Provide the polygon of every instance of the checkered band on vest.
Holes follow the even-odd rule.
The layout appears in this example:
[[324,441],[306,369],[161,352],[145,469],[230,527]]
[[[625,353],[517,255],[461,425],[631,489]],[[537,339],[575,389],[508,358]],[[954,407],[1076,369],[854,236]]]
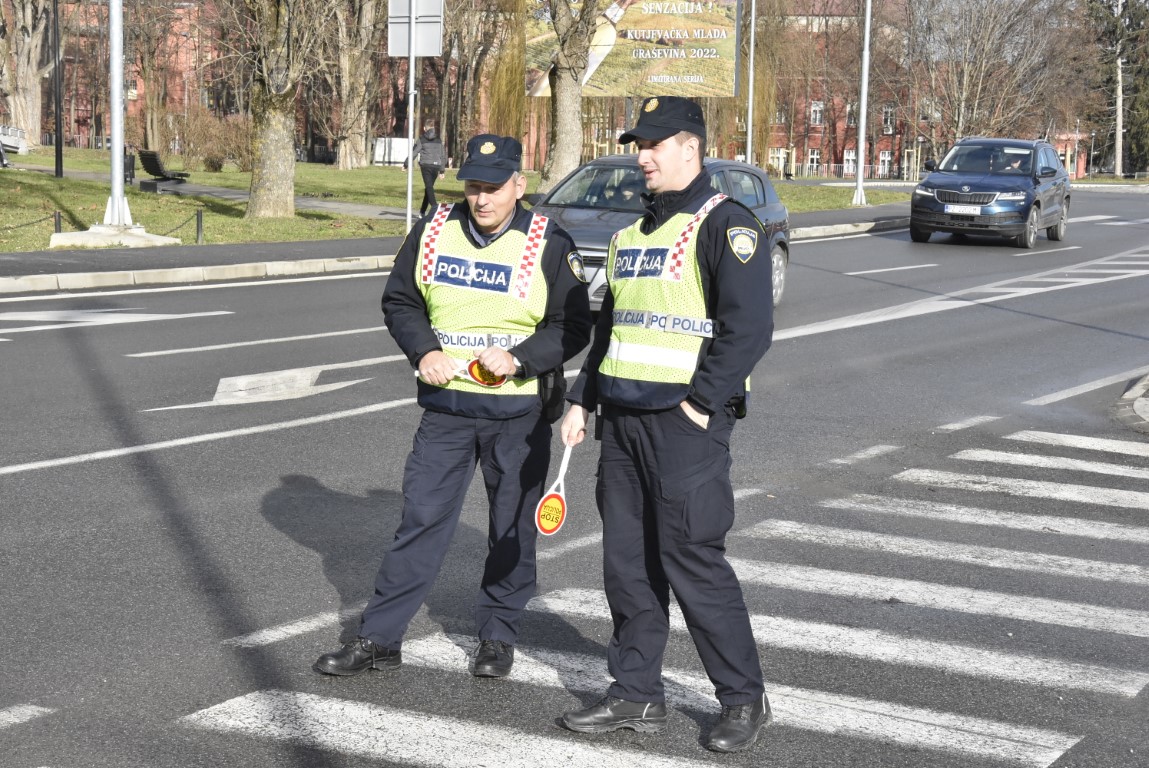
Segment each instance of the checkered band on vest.
[[541,247],[545,242],[543,235],[549,221],[548,217],[533,213],[531,222],[526,237],[526,245],[519,268],[515,286],[516,295],[522,300],[527,299],[533,273],[540,256]]
[[684,263],[686,250],[692,239],[699,224],[711,210],[728,197],[722,193],[718,193],[708,200],[684,228],[672,249],[668,261],[667,274],[674,280],[682,280]]
[[421,283],[430,284],[432,280],[436,254],[437,250],[436,245],[443,228],[452,209],[454,204],[440,204],[437,208],[435,214],[424,232],[423,255],[420,274]]

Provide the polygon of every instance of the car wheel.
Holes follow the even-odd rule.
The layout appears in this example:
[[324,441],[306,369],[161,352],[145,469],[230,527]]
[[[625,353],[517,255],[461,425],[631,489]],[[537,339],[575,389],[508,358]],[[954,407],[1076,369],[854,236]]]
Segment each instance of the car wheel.
[[781,245],[775,244],[771,252],[771,268],[772,298],[773,306],[778,306],[781,301],[785,287],[787,263],[787,256],[785,251]]
[[1046,233],[1049,240],[1054,241],[1062,241],[1065,236],[1067,224],[1069,203],[1065,202],[1062,206],[1059,215],[1057,223],[1053,226],[1047,228]]
[[1029,215],[1027,219],[1024,232],[1015,237],[1015,243],[1018,247],[1026,249],[1031,249],[1035,246],[1040,222],[1040,211],[1038,205],[1033,205],[1030,209]]
[[931,236],[932,232],[928,230],[915,226],[911,224],[910,231],[911,240],[916,243],[924,243],[928,242]]

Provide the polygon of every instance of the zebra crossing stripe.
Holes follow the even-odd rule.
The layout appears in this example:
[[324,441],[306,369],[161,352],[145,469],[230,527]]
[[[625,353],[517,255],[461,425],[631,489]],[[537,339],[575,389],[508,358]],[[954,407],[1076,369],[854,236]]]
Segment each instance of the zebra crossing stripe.
[[184,717],[180,722],[193,727],[278,740],[402,765],[441,768],[477,768],[482,765],[503,768],[536,768],[540,765],[570,764],[606,768],[633,768],[636,764],[656,768],[696,768],[696,760],[676,759],[640,751],[599,746],[572,732],[565,737],[544,736],[537,731],[551,727],[549,719],[542,716],[536,733],[362,702],[281,690],[264,690],[241,696]]
[[[868,699],[767,683],[767,690],[777,725],[805,730],[898,744],[914,748],[993,758],[1023,766],[1046,766],[1078,741],[1078,737],[1052,731]],[[611,682],[604,655],[592,656],[517,645],[511,680],[516,683],[577,692],[602,693]],[[475,644],[472,638],[438,634],[403,644],[404,663],[446,671],[466,671],[466,648]],[[663,671],[668,706],[713,716],[718,710],[713,684],[702,675],[685,670],[668,668]]]
[[998,420],[1003,417],[988,415],[972,417],[961,421],[946,424],[936,427],[937,431],[948,432],[953,432],[991,422]]
[[1149,510],[1149,493],[1073,484],[1026,480],[993,476],[956,473],[921,469],[911,469],[896,474],[891,479],[929,486],[943,487],[958,490],[997,493],[1035,498],[1052,499],[1104,506]]
[[1067,457],[1049,456],[978,449],[970,449],[957,452],[949,457],[960,460],[996,463],[1008,465],[1084,472],[1141,479],[1149,479],[1149,469],[1131,467],[1113,463],[1076,459]]
[[766,539],[776,539],[879,552],[980,566],[1149,586],[1149,568],[1137,565],[1089,560],[1042,553],[929,540],[782,520],[767,520],[743,530],[744,535]]
[[1024,430],[1004,436],[1006,439],[1037,443],[1047,445],[1082,449],[1144,457],[1149,457],[1149,443],[1091,437],[1031,430]]
[[[1138,637],[1149,638],[1149,612],[1116,608],[952,586],[935,583],[796,565],[730,558],[740,581],[773,588],[880,602],[892,602],[940,610],[998,617]],[[1149,673],[1145,673],[1134,686],[1138,690],[1149,682]]]
[[865,494],[856,494],[849,497],[822,501],[818,505],[828,508],[933,519],[978,526],[998,527],[1042,533],[1145,544],[1149,544],[1149,527],[1144,527],[1074,518],[1011,512],[928,501],[901,499]]
[[16,725],[53,713],[52,709],[30,704],[21,704],[0,709],[0,729]]
[[275,626],[243,635],[223,640],[221,645],[245,648],[251,648],[264,646],[299,635],[336,625],[341,620],[355,617],[361,613],[366,604],[362,603],[357,606],[342,610],[321,613],[292,622]]
[[[950,674],[998,680],[1059,689],[1074,689],[1134,698],[1146,683],[1146,675],[1093,665],[1001,652],[946,642],[916,639],[881,630],[863,629],[777,617],[751,615],[752,630],[759,645],[823,655],[855,658],[867,661],[937,670]],[[533,599],[529,605],[531,609],[609,621],[610,614],[603,592],[570,589],[556,591]],[[671,627],[676,631],[686,631],[686,625],[676,606],[672,606]]]

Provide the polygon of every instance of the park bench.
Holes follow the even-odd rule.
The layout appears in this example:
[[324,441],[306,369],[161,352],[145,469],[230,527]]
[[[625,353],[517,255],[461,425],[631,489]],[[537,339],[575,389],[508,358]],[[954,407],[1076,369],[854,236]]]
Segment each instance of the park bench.
[[152,176],[152,180],[141,180],[139,186],[141,191],[160,192],[160,183],[169,182],[180,184],[190,177],[190,173],[173,171],[166,169],[158,153],[151,150],[139,149],[138,155],[142,169]]

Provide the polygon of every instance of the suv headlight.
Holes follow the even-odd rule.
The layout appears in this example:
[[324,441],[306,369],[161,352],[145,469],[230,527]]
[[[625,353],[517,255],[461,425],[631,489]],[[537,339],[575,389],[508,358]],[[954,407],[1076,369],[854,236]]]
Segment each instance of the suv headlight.
[[920,195],[930,197],[934,196],[934,190],[923,185],[919,185],[915,188],[914,193],[916,195]]
[[1027,198],[1028,192],[1021,190],[1023,191],[1002,192],[998,194],[997,199],[1000,201],[1023,201]]

